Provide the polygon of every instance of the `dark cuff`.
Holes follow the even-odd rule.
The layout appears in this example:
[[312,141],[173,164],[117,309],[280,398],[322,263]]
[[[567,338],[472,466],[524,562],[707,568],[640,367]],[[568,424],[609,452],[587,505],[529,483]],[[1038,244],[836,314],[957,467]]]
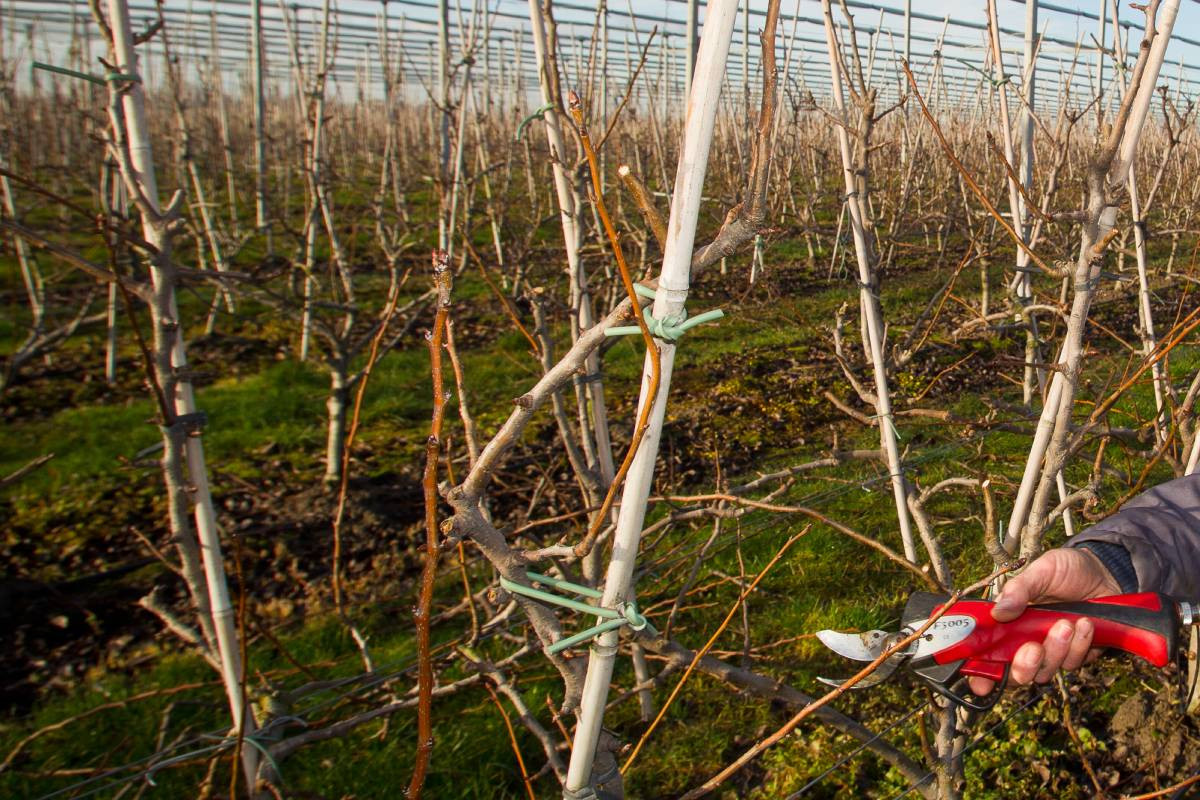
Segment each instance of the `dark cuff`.
[[1139,583],[1129,551],[1121,545],[1105,541],[1088,540],[1067,546],[1088,550],[1093,553],[1109,572],[1120,587],[1123,593],[1136,593],[1139,588]]

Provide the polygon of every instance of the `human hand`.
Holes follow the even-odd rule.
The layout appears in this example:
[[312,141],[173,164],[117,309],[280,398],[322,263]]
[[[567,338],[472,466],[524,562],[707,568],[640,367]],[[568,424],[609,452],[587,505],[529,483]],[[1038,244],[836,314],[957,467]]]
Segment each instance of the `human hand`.
[[[1007,622],[1018,618],[1029,604],[1063,601],[1077,601],[1122,593],[1119,585],[1095,555],[1086,549],[1058,548],[1046,552],[1004,586],[992,610],[992,617],[999,622]],[[1076,621],[1060,620],[1051,628],[1043,642],[1028,642],[1016,652],[1011,665],[1010,680],[1018,684],[1047,683],[1059,669],[1073,670],[1098,655],[1099,651],[1091,648],[1094,626],[1088,618]],[[994,682],[986,678],[970,677],[970,690],[977,696],[985,696],[993,690]]]

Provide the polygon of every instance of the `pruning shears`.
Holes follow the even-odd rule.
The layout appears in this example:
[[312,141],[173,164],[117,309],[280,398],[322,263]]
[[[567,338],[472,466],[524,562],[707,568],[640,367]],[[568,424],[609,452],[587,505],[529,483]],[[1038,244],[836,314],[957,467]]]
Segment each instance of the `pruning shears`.
[[[877,669],[851,688],[864,688],[884,681],[904,665],[939,694],[962,706],[983,711],[996,704],[1008,680],[1012,659],[1023,643],[1043,641],[1053,625],[1060,620],[1090,619],[1094,627],[1093,647],[1119,650],[1133,654],[1160,668],[1174,662],[1189,648],[1180,638],[1189,635],[1193,625],[1200,624],[1200,606],[1152,591],[1028,607],[1020,617],[1008,622],[996,622],[991,615],[992,601],[966,598],[955,603],[919,637],[884,660]],[[918,591],[910,596],[901,619],[902,628],[893,634],[879,629],[854,634],[827,630],[817,632],[817,638],[831,650],[850,660],[873,662],[919,629],[949,601],[949,596]],[[985,697],[977,698],[965,690],[965,679],[973,675],[994,680],[995,688]],[[838,687],[846,681],[821,678],[822,682]]]

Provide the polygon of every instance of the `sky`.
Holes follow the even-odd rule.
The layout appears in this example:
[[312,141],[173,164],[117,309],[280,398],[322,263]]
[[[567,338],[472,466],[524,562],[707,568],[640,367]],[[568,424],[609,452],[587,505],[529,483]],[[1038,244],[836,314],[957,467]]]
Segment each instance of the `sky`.
[[[335,75],[343,91],[360,81],[373,93],[381,78],[378,29],[381,12],[386,9],[390,48],[395,48],[413,86],[429,82],[428,72],[436,36],[436,0],[337,0],[338,59]],[[931,53],[940,47],[949,85],[966,95],[978,91],[985,54],[986,1],[912,0],[911,51],[917,74],[933,62]],[[647,70],[654,76],[665,67],[674,87],[682,84],[686,0],[609,0],[607,72],[615,83],[625,79],[653,28],[659,34],[647,55]],[[1096,16],[1103,4],[1107,11],[1105,44],[1111,47],[1113,0],[1059,1],[1039,4],[1038,30],[1046,37],[1040,52],[1041,86],[1047,97],[1055,94],[1078,41],[1086,49],[1073,79],[1077,90],[1095,79],[1099,22],[1071,12]],[[246,73],[248,0],[164,0],[175,48],[198,71],[208,62],[211,11],[215,11],[226,83],[242,80]],[[511,90],[518,50],[525,73],[525,91],[531,86],[533,63],[528,31],[528,4],[523,0],[487,0],[487,14],[476,15],[476,76],[484,69],[498,81],[503,70]],[[72,0],[0,0],[0,22],[6,55],[30,58],[23,31],[32,24],[37,59],[65,65]],[[789,80],[819,93],[829,80],[819,0],[783,0],[777,46],[781,63],[790,49]],[[904,0],[878,4],[849,0],[864,51],[874,44],[881,86],[895,85],[897,74],[893,64],[904,48]],[[596,4],[587,0],[554,0],[561,39],[562,66],[569,82],[583,80],[596,19]],[[1183,0],[1167,58],[1184,66],[1167,66],[1162,76],[1190,95],[1200,93],[1200,3]],[[767,0],[742,0],[749,3],[749,37],[745,36],[745,10],[740,14],[727,74],[732,86],[742,84],[744,43],[752,84],[758,60],[755,37],[761,25]],[[1019,81],[1026,11],[1024,2],[997,0],[1007,73]],[[278,0],[262,0],[268,35],[268,62],[277,81],[288,81],[288,51]],[[286,0],[297,7],[296,22],[301,42],[312,41],[319,26],[321,0]],[[453,48],[472,23],[471,0],[450,0]],[[143,28],[153,16],[153,0],[130,0],[135,28]],[[1143,16],[1125,3],[1119,12],[1123,27],[1133,23],[1132,46],[1139,40]],[[88,19],[85,0],[73,0],[80,20]],[[147,80],[154,81],[154,59],[147,59]],[[698,11],[702,27],[704,4]]]

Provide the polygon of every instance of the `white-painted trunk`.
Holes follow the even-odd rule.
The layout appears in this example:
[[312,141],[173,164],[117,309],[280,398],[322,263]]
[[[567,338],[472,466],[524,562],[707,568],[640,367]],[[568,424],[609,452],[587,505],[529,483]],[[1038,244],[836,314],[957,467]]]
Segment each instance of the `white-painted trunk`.
[[[1066,385],[1062,370],[1055,370],[1051,379],[1007,529],[1006,540],[1019,535],[1030,518],[1036,489],[1042,477],[1043,464],[1057,419],[1074,405],[1074,391],[1065,391]],[[1127,178],[1152,98],[1179,6],[1179,0],[1167,0],[1159,10],[1157,31],[1120,145],[1118,155],[1106,176],[1110,184],[1122,184]],[[1069,368],[1078,364],[1082,330],[1090,305],[1091,289],[1080,289],[1078,280],[1076,295],[1072,305],[1068,334],[1060,350],[1057,362]],[[1117,209],[1111,205],[1102,209],[1095,223],[1095,238],[1090,237],[1086,224],[1079,257],[1081,265],[1089,259],[1088,251],[1096,241],[1100,241],[1115,224]],[[1036,550],[1038,542],[1022,541],[1022,553],[1028,554]]]
[[[544,126],[553,158],[552,164],[556,196],[558,201],[571,286],[570,298],[575,318],[571,332],[572,340],[595,323],[593,304],[588,287],[588,279],[580,258],[582,239],[580,197],[563,165],[566,152],[558,108],[544,113]],[[581,413],[580,424],[581,445],[599,472],[606,489],[615,473],[603,386],[599,380],[592,380],[577,389],[581,410],[590,401],[590,426],[586,413]],[[555,102],[551,82],[556,78],[549,73],[550,65],[545,24],[538,0],[529,0],[529,12],[543,106]],[[600,355],[592,352],[586,362],[588,376],[600,375]]]
[[[249,735],[254,729],[253,717],[245,713],[241,684],[242,668],[233,608],[230,600],[217,523],[209,485],[202,441],[199,435],[188,435],[185,446],[188,477],[191,485],[196,529],[203,560],[213,624],[216,634],[223,679],[235,729]],[[158,211],[158,196],[149,128],[146,119],[142,83],[133,81],[124,93],[122,107],[132,164],[138,175],[126,177],[136,181],[154,210]],[[123,74],[139,74],[128,6],[125,0],[108,0],[116,69]],[[177,383],[175,396],[167,399],[178,416],[197,412],[191,381],[182,379]],[[165,226],[143,217],[143,236],[153,245],[162,249],[168,244]],[[172,356],[172,365],[177,372],[187,371],[187,361],[182,329],[178,326]],[[242,765],[252,785],[257,771],[257,751],[247,743],[242,750]],[[179,326],[179,320],[173,288],[167,290],[170,298],[170,323]],[[163,277],[158,269],[151,269],[151,278],[157,289]]]
[[[872,364],[881,442],[887,461],[905,557],[911,562],[917,563],[916,547],[907,505],[907,494],[891,405],[884,358],[884,342],[885,332],[878,300],[870,288],[875,284],[864,223],[866,210],[857,191],[849,133],[843,124],[836,128],[841,157],[850,223],[859,268],[860,304],[863,312],[865,336]],[[848,121],[830,0],[822,1],[835,109],[841,119]]]
[[334,485],[341,479],[345,448],[345,437],[349,392],[346,369],[340,365],[334,365],[330,371],[331,385],[327,403],[327,433],[326,460],[324,480],[327,485]]
[[[1135,171],[1130,169],[1127,183],[1130,197],[1131,211],[1134,232],[1138,281],[1139,334],[1144,355],[1149,356],[1156,348],[1156,340],[1148,282],[1148,259],[1143,218]],[[1155,430],[1157,440],[1161,442],[1166,437],[1169,423],[1164,408],[1164,389],[1166,378],[1161,359],[1152,364],[1151,368],[1156,406]]]

